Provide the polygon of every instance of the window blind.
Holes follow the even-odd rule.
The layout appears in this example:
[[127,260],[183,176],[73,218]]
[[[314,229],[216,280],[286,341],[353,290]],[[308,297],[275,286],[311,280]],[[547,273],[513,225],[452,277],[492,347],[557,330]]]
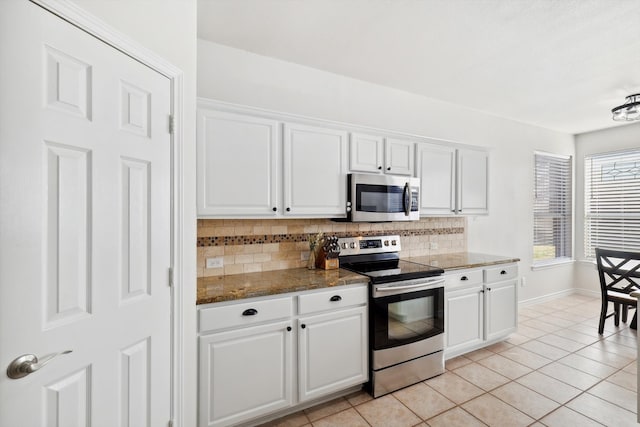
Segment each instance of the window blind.
[[551,263],[572,258],[572,160],[570,156],[564,156],[545,153],[534,153],[535,161],[534,172],[535,176],[534,189],[534,236],[533,259],[534,265],[539,264]]
[[599,247],[610,249],[640,252],[640,149],[590,155],[585,157],[585,257],[590,258],[595,257],[595,248]]

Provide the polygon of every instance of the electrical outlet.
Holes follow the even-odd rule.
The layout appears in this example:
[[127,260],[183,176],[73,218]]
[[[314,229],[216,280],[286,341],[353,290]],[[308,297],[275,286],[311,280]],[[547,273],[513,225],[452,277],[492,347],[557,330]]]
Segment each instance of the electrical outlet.
[[224,264],[223,263],[223,258],[221,257],[215,257],[213,258],[207,258],[206,261],[206,267],[207,269],[216,268],[222,268]]
[[310,256],[310,252],[302,252],[301,251],[300,256],[301,261],[306,261],[308,260]]
[[438,248],[438,243],[436,242],[430,242],[429,244],[429,248],[433,250],[437,250]]

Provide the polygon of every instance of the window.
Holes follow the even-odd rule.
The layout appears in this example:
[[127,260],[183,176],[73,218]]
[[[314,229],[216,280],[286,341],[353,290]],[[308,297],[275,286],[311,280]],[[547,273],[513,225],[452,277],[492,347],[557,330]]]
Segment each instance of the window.
[[640,150],[636,149],[625,151],[596,154],[585,157],[585,257],[590,258],[595,257],[595,248],[599,247],[603,248],[628,251],[640,251]]
[[533,260],[535,266],[571,260],[572,255],[572,157],[543,153],[535,153],[535,164],[534,171],[535,175],[534,190],[534,237]]

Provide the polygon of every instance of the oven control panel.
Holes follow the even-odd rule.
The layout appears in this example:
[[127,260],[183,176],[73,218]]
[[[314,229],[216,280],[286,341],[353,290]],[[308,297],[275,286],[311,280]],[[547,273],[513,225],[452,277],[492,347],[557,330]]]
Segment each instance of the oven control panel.
[[339,238],[338,243],[340,247],[340,256],[349,255],[357,255],[392,252],[399,252],[401,248],[399,235],[389,235],[385,236],[364,236]]

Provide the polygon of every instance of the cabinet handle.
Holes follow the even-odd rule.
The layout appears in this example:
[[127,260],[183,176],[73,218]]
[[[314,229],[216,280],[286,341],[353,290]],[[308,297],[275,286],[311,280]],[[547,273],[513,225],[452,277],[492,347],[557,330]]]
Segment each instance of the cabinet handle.
[[335,295],[330,298],[331,303],[332,302],[335,302],[343,300],[341,299],[343,298],[339,295]]
[[289,208],[288,206],[286,209],[287,212],[290,212],[291,210],[290,206]]
[[289,325],[286,329],[287,331],[291,331],[292,329]]
[[487,291],[491,291],[491,288],[486,288]]
[[301,324],[301,328],[304,329],[306,328],[306,325],[305,324]]
[[508,273],[504,270],[503,270],[499,273],[502,275],[504,275]]
[[391,167],[387,167],[387,171],[390,171],[391,169]]
[[467,276],[463,276],[459,279],[462,281],[466,281],[469,280]]
[[380,170],[382,169],[382,166],[378,166],[377,169]]
[[275,213],[277,211],[277,207],[273,207],[272,209]]
[[251,308],[246,310],[241,314],[244,316],[252,316],[257,314],[259,312],[255,309]]

